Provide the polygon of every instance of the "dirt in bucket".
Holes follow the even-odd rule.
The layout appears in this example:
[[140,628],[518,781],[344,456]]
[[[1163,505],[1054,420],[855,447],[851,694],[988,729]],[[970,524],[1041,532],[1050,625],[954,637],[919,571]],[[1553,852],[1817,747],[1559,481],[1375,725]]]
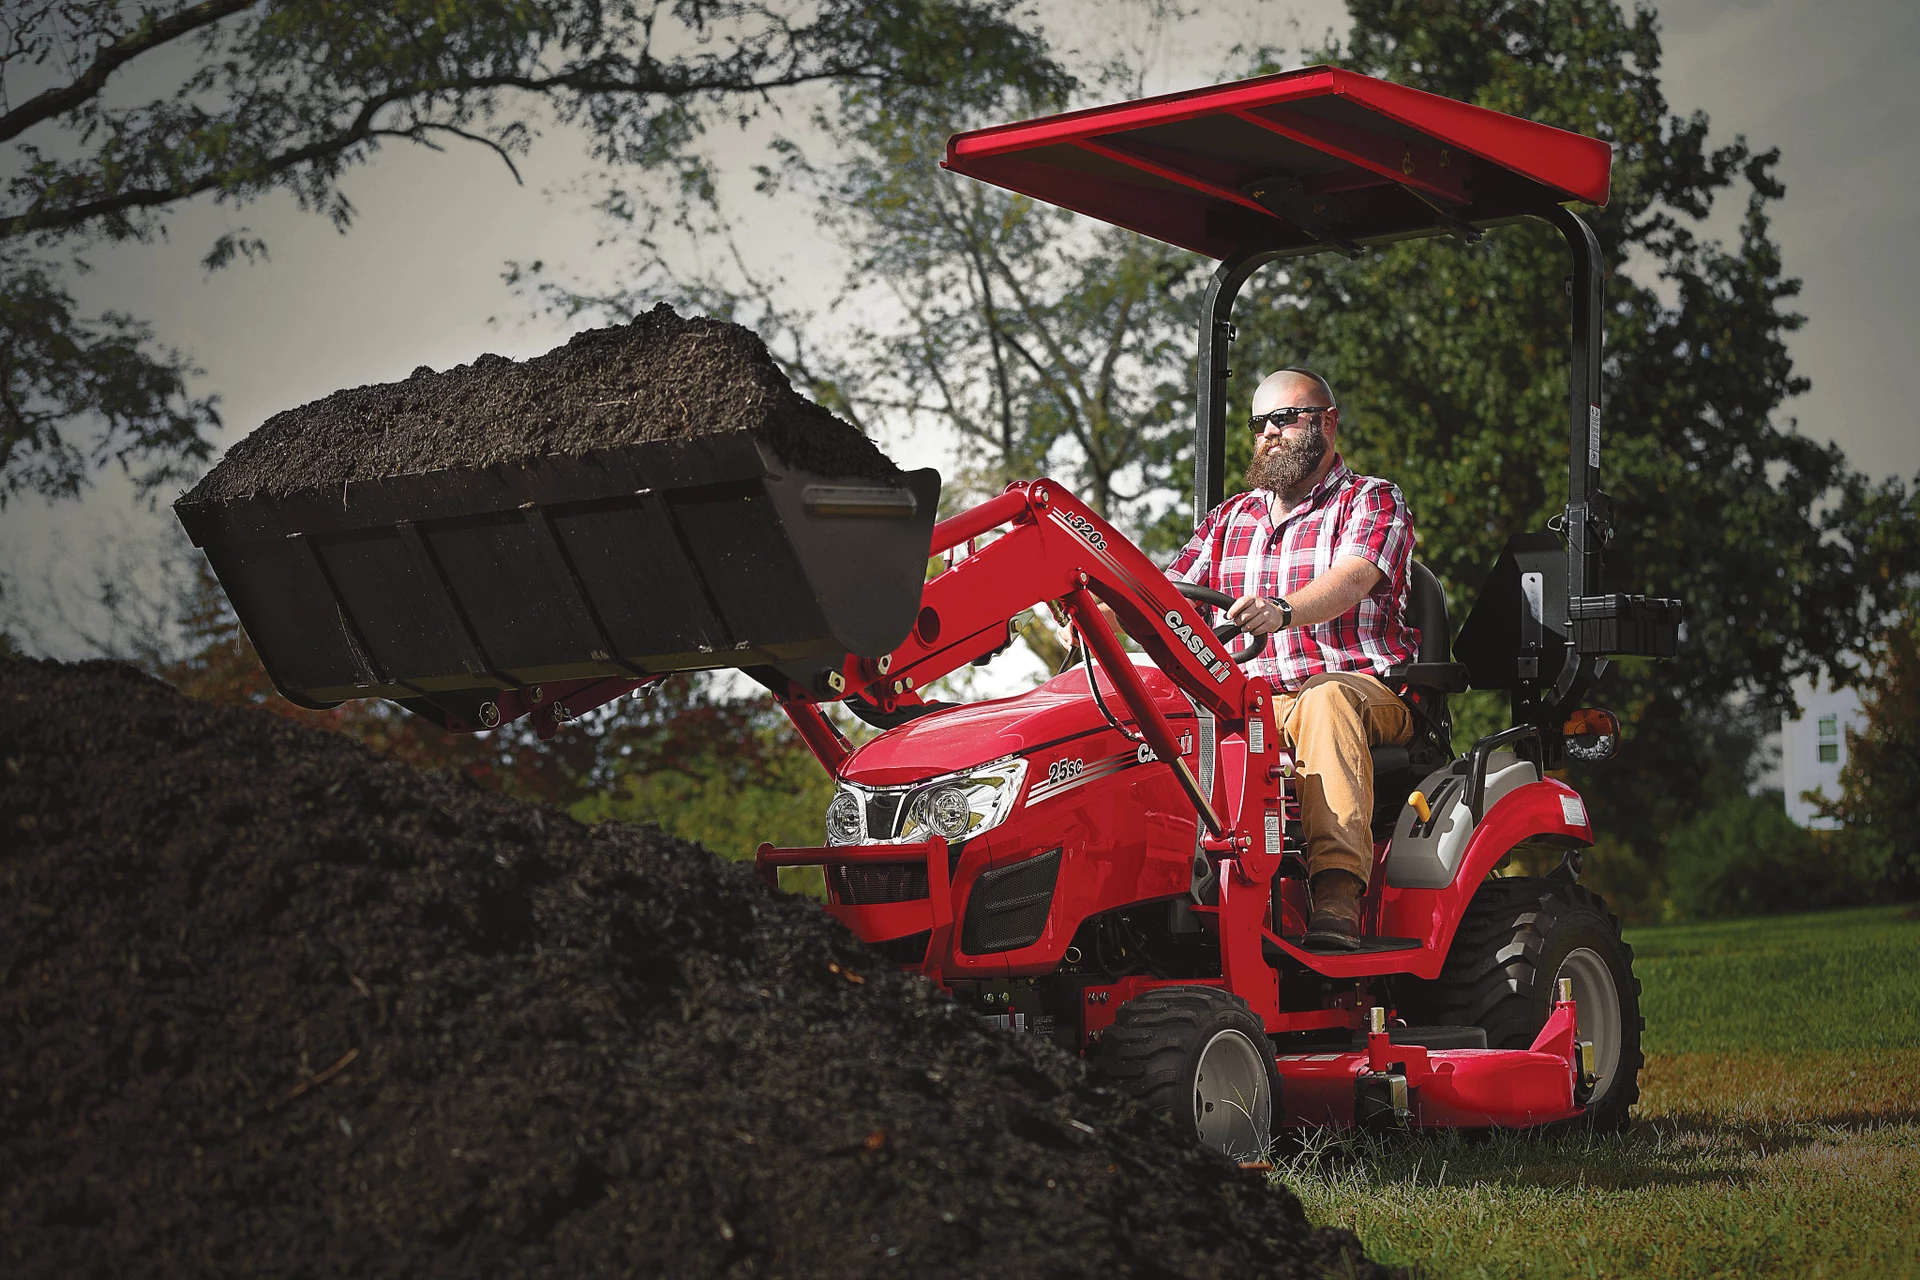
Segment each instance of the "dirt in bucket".
[[664,302],[628,324],[586,331],[546,354],[520,363],[494,354],[440,373],[423,367],[405,381],[348,389],[276,415],[235,445],[181,501],[189,505],[339,488],[345,482],[528,462],[546,456],[576,457],[618,445],[733,432],[752,433],[790,467],[823,475],[888,479],[898,474],[893,464],[862,432],[796,391],[757,335],[742,326],[702,317],[682,317]]

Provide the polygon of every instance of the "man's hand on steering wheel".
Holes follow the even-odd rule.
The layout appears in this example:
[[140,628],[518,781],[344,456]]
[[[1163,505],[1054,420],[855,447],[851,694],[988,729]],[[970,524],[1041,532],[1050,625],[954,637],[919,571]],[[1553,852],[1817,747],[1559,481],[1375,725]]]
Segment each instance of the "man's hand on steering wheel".
[[1226,611],[1226,618],[1238,625],[1243,633],[1255,636],[1263,636],[1281,630],[1286,622],[1283,610],[1271,599],[1258,596],[1241,596]]
[[[1213,628],[1214,637],[1224,643],[1243,635],[1247,636],[1246,643],[1228,653],[1229,659],[1237,663],[1246,663],[1259,654],[1267,645],[1264,634],[1248,631],[1229,616]],[[1243,598],[1237,601],[1221,592],[1189,582],[1174,580],[1175,589],[1185,598],[1228,612],[1254,598]]]

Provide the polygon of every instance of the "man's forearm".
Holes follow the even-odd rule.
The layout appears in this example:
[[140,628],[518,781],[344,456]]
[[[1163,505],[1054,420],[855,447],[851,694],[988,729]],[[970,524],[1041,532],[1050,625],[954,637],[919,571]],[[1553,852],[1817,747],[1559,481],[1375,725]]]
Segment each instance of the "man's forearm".
[[1384,576],[1381,570],[1369,561],[1357,556],[1344,556],[1334,562],[1327,571],[1314,578],[1306,587],[1285,596],[1292,609],[1292,626],[1304,626],[1330,621],[1349,612],[1377,586]]
[[[1370,562],[1361,558],[1349,556],[1338,560],[1325,572],[1298,591],[1289,593],[1286,598],[1292,610],[1289,626],[1303,626],[1333,620],[1354,608],[1383,578],[1384,574]],[[1252,635],[1265,635],[1282,628],[1282,611],[1270,598],[1244,595],[1226,611],[1227,617]]]

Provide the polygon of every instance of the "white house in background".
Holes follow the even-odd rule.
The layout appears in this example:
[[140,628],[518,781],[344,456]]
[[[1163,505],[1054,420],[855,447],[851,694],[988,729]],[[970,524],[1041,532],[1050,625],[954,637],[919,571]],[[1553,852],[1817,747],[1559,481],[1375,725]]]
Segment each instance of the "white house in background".
[[1816,816],[1814,806],[1801,799],[1802,792],[1816,791],[1836,800],[1840,794],[1839,775],[1847,757],[1846,733],[1862,729],[1863,719],[1858,695],[1851,689],[1835,690],[1803,680],[1796,682],[1794,693],[1802,714],[1797,718],[1783,717],[1781,766],[1786,813],[1797,825],[1813,828],[1831,828],[1839,824]]

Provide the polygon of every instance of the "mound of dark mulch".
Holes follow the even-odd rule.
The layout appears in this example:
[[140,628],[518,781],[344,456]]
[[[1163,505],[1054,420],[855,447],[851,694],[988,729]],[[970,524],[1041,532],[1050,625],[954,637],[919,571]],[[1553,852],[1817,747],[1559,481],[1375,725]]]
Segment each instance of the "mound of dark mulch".
[[1296,1201],[1087,1081],[1079,1062],[1036,1040],[984,1030],[926,983],[890,969],[810,904],[766,889],[745,869],[648,827],[584,827],[558,814],[376,757],[348,739],[255,711],[195,703],[125,666],[0,661],[0,1271],[14,1277],[269,1274],[293,1276],[1301,1276],[1379,1274],[1348,1233],[1310,1228]]
[[826,475],[889,478],[898,470],[862,432],[796,392],[755,333],[738,325],[705,318],[682,318],[663,302],[629,324],[583,332],[552,352],[520,363],[493,354],[442,373],[422,367],[405,381],[349,389],[274,416],[240,442],[181,500],[191,505],[336,488],[344,482],[455,469],[475,469],[554,455],[575,456],[618,445],[731,432],[751,432],[793,468]]

